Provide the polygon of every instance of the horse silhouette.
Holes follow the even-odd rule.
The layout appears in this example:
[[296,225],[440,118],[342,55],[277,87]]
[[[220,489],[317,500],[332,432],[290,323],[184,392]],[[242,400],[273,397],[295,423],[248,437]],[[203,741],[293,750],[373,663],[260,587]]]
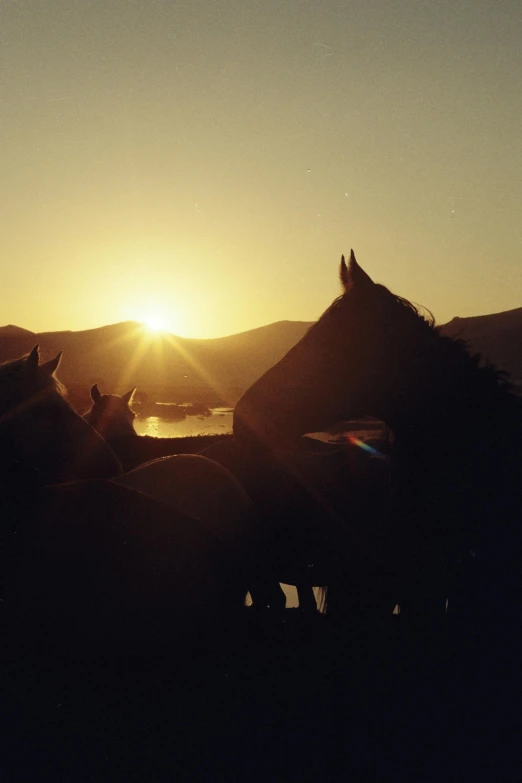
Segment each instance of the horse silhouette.
[[182,454],[161,458],[144,464],[113,479],[116,483],[144,493],[174,508],[204,521],[218,538],[232,545],[244,540],[246,545],[247,531],[242,525],[242,520],[246,519],[253,503],[245,490],[231,472],[216,462],[204,456],[198,455]]
[[[108,444],[92,426],[74,410],[65,397],[66,389],[55,376],[61,359],[61,353],[49,362],[39,364],[39,349],[36,345],[28,356],[0,365],[0,455],[4,464],[4,484],[8,474],[18,480],[24,471],[27,478],[35,470],[40,486],[72,480],[121,477],[121,484],[146,494],[180,511],[205,520],[207,524],[215,526],[214,533],[225,535],[226,530],[236,543],[242,537],[241,520],[252,504],[244,490],[230,473],[210,460],[201,457],[197,460],[187,457],[149,462],[146,467],[122,474],[121,464]],[[109,406],[114,400],[120,416],[132,414],[127,403],[131,400],[132,392],[126,397],[109,396]],[[110,428],[113,417],[104,417]]]
[[[341,446],[331,447],[326,443],[320,448],[309,438],[300,439],[293,450],[275,455],[251,453],[240,445],[234,437],[208,447],[202,453],[221,463],[238,478],[251,497],[257,510],[264,536],[260,537],[258,555],[266,571],[274,580],[296,586],[300,608],[310,613],[317,609],[313,586],[324,588],[328,585],[338,557],[332,530],[338,525],[340,519],[351,519],[357,515],[364,500],[363,513],[367,516],[370,508],[380,508],[387,500],[389,492],[389,462],[382,454],[375,460],[365,451],[348,441]],[[372,493],[370,502],[367,497],[370,488]],[[324,604],[324,591],[320,598]]]
[[113,439],[137,434],[134,429],[134,420],[136,415],[131,406],[137,386],[135,386],[123,395],[101,394],[96,383],[91,388],[90,393],[93,405],[82,417],[108,442]]
[[[200,454],[220,464],[236,477],[255,504],[256,523],[249,521],[250,531],[256,528],[257,571],[263,586],[251,590],[254,605],[269,605],[278,609],[284,606],[285,598],[278,582],[296,586],[301,609],[312,613],[317,608],[312,586],[323,587],[327,584],[331,560],[335,557],[322,533],[330,516],[339,512],[338,506],[354,508],[354,497],[360,495],[366,485],[369,460],[367,454],[347,441],[340,447],[304,439],[297,451],[287,455],[285,461],[253,456],[243,450],[231,435],[197,436],[190,438],[152,438],[137,435],[133,427],[134,413],[131,407],[135,387],[123,395],[102,395],[95,384],[90,391],[94,406],[83,416],[106,437],[125,466],[128,449],[142,460],[149,456],[156,442],[169,454],[182,454],[199,446]],[[166,501],[155,480],[155,468],[132,470],[118,480]],[[186,482],[168,476],[169,470],[184,462],[177,457],[164,464],[165,490],[175,502]],[[153,482],[137,483],[141,475],[144,479],[149,470]],[[196,488],[194,501],[204,497]],[[197,514],[194,509],[181,506],[183,510]],[[383,491],[383,481],[378,487]]]
[[171,645],[182,639],[220,631],[219,625],[239,619],[248,587],[246,576],[233,551],[210,533],[206,525],[143,494],[108,481],[88,480],[41,488],[25,506],[23,517],[17,516],[16,533],[5,542],[6,567],[3,574],[2,611],[6,641],[18,645],[83,651],[86,645],[103,652],[111,648],[127,652]]
[[289,447],[304,432],[322,429],[339,420],[368,414],[386,423],[394,433],[392,456],[393,494],[384,519],[375,516],[370,522],[360,508],[359,524],[340,526],[337,539],[340,568],[328,592],[328,609],[347,620],[354,615],[371,619],[387,615],[397,601],[421,624],[443,616],[449,595],[448,612],[460,626],[470,628],[470,638],[497,617],[496,629],[520,622],[520,581],[522,482],[522,404],[503,375],[478,357],[470,355],[463,343],[440,335],[431,316],[423,317],[416,306],[373,281],[357,263],[352,250],[349,266],[342,257],[340,273],[343,292],[286,356],[252,385],[235,407],[234,434],[243,447],[259,451]]
[[51,361],[40,364],[38,344],[29,354],[19,359],[0,364],[0,457],[5,461],[25,464],[37,470],[47,478],[47,483],[87,478],[109,478],[121,474],[121,467],[114,453],[100,435],[89,426],[67,401],[63,385],[56,379],[55,374],[61,359],[61,352]]
[[[246,561],[252,562],[259,522],[252,510],[252,502],[244,488],[227,468],[210,458],[192,453],[197,445],[201,447],[217,441],[213,436],[186,438],[153,438],[137,435],[133,427],[135,414],[131,407],[135,387],[123,395],[110,394],[102,395],[96,383],[91,389],[93,405],[83,417],[116,447],[127,470],[114,480],[118,483],[146,494],[174,508],[204,521],[215,535],[242,553]],[[259,602],[260,594],[253,583],[250,591]]]
[[[1,397],[0,442],[3,453],[8,455],[8,462],[22,463],[40,472],[42,484],[89,478],[117,478],[122,472],[120,463],[104,439],[70,406],[65,397],[65,388],[54,376],[60,362],[61,354],[50,362],[39,364],[38,345],[26,357],[0,365],[0,393]],[[196,459],[183,455],[176,459],[151,461],[144,467],[122,475],[122,483],[193,516],[203,517],[207,522],[216,524],[216,530],[230,530],[239,524],[239,518],[251,504],[245,492],[234,477],[222,467],[203,457]],[[126,402],[124,398],[117,410],[125,412]],[[121,398],[110,396],[109,405],[114,400],[119,402]],[[104,417],[109,427],[113,418]]]
[[231,436],[223,434],[187,436],[178,438],[166,438],[140,435],[135,431],[133,423],[136,415],[131,406],[136,387],[122,395],[110,394],[102,394],[99,390],[98,385],[94,384],[91,389],[92,406],[82,417],[91,424],[106,441],[118,457],[125,471],[131,470],[146,462],[175,454],[197,454],[209,446]]
[[[118,461],[102,438],[73,410],[64,397],[64,389],[54,375],[61,357],[40,365],[37,345],[26,357],[0,365],[0,506],[2,513],[2,582],[5,587],[2,608],[9,635],[17,639],[33,636],[43,642],[55,639],[129,644],[150,641],[166,642],[197,627],[214,627],[243,606],[247,588],[247,553],[248,532],[243,523],[243,512],[248,512],[251,502],[236,480],[221,467],[201,456],[184,465],[183,480],[201,519],[185,511],[191,502],[163,503],[148,494],[98,478],[108,476],[117,480],[122,471]],[[166,468],[163,462],[155,469],[149,465],[145,480],[158,483]],[[133,478],[143,488],[143,474]],[[205,498],[210,509],[203,514]]]

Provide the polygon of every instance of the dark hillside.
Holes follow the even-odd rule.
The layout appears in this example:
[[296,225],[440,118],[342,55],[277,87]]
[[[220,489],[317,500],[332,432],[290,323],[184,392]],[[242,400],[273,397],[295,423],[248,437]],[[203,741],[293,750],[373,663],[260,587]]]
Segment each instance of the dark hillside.
[[27,352],[38,342],[44,359],[50,358],[60,351],[64,353],[59,376],[70,389],[83,389],[83,395],[93,383],[98,383],[104,391],[121,393],[136,385],[151,398],[162,401],[204,401],[213,404],[234,404],[246,388],[279,359],[300,339],[311,324],[300,322],[281,322],[227,337],[207,340],[187,339],[168,334],[151,335],[138,323],[126,322],[90,330],[34,333],[15,327],[0,327],[0,362],[15,358]]
[[441,331],[444,335],[465,340],[472,352],[480,353],[500,369],[504,370],[510,374],[512,381],[520,386],[522,382],[522,307],[496,314],[463,318],[456,317],[441,327]]
[[[189,339],[168,334],[152,335],[136,322],[126,322],[78,332],[70,331],[34,333],[12,325],[0,328],[0,362],[15,358],[29,351],[38,341],[44,359],[52,358],[61,349],[64,354],[59,376],[82,405],[88,403],[88,390],[93,383],[98,383],[103,391],[122,393],[135,386],[151,400],[179,402],[204,402],[209,405],[234,404],[246,389],[300,340],[311,324],[304,322],[282,321],[230,336],[214,339]],[[495,365],[509,373],[515,383],[522,385],[522,307],[504,313],[466,318],[455,318],[441,327],[442,334],[466,340],[472,352],[480,352]]]

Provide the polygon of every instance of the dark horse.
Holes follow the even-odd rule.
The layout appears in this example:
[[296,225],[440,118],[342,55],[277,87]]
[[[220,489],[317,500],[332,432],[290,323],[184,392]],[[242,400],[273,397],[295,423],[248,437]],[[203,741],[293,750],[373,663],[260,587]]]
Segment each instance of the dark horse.
[[64,387],[54,376],[62,356],[61,352],[52,360],[40,364],[39,349],[37,344],[27,356],[0,365],[0,461],[8,463],[17,462],[35,469],[47,483],[88,478],[111,478],[121,473],[121,466],[114,453],[100,435],[77,414],[67,400]]
[[257,450],[286,448],[305,432],[323,429],[337,421],[367,414],[385,422],[395,434],[392,458],[392,496],[384,517],[369,520],[362,514],[338,532],[339,569],[328,596],[329,609],[347,620],[356,611],[367,618],[389,613],[396,601],[425,618],[444,615],[448,596],[448,617],[458,618],[458,625],[470,629],[469,638],[485,627],[520,629],[520,609],[522,404],[502,375],[478,356],[471,356],[462,342],[441,336],[430,317],[423,317],[414,305],[373,281],[357,264],[352,250],[349,266],[342,257],[340,274],[343,292],[297,345],[247,391],[236,406],[233,432],[242,446]]
[[215,443],[230,439],[230,435],[221,434],[188,436],[179,438],[138,435],[134,428],[135,414],[131,407],[136,386],[122,395],[100,393],[97,383],[91,387],[91,397],[93,404],[83,417],[104,439],[110,446],[120,461],[124,471],[129,471],[146,462],[175,454],[196,454]]
[[[198,452],[225,467],[240,481],[254,503],[257,520],[258,538],[256,548],[260,572],[266,572],[268,592],[251,590],[254,605],[284,606],[285,598],[277,582],[297,585],[300,609],[315,612],[317,605],[311,585],[322,586],[327,584],[333,555],[323,534],[329,520],[341,509],[353,516],[357,500],[366,490],[369,480],[381,494],[386,491],[386,464],[373,464],[368,453],[347,441],[338,445],[327,444],[307,438],[301,440],[297,449],[277,461],[255,456],[242,449],[231,434],[170,438],[159,438],[137,435],[133,426],[135,415],[131,407],[135,388],[122,395],[101,394],[96,383],[91,389],[93,405],[83,417],[109,442],[126,470],[159,456]],[[170,473],[169,486],[175,497],[183,495],[176,476]],[[144,487],[135,483],[128,485],[146,492]],[[128,480],[138,477],[135,470],[128,474]],[[205,501],[205,494],[199,490],[200,500]],[[187,511],[198,516],[194,506]],[[125,476],[118,481],[127,483]]]
[[[61,356],[41,365],[37,345],[27,356],[0,365],[0,613],[6,639],[33,646],[78,644],[81,649],[86,643],[124,648],[167,644],[190,633],[213,632],[226,620],[239,616],[246,593],[246,578],[232,538],[242,532],[240,513],[236,513],[237,528],[223,533],[209,529],[209,521],[189,515],[182,507],[171,507],[139,491],[105,480],[121,473],[120,463],[105,442],[70,406],[55,375]],[[193,474],[188,463],[184,476],[187,487],[200,475],[214,469],[212,461],[194,457],[199,473]],[[231,499],[241,501],[246,494],[230,475]],[[209,505],[218,505],[219,498],[204,483],[198,494],[210,498]],[[222,485],[224,469],[214,466],[222,471],[215,481]]]

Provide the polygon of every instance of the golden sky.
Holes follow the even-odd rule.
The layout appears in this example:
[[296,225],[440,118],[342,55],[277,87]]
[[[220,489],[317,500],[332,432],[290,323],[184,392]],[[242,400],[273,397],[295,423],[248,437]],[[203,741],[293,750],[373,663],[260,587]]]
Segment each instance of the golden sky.
[[362,266],[376,280],[433,311],[438,321],[522,306],[522,5],[519,0],[222,0],[4,0],[0,5],[0,324],[12,323],[35,331],[90,328],[124,320],[142,320],[155,312],[175,334],[214,338],[280,320],[315,320],[338,293],[337,270],[341,253],[353,247]]

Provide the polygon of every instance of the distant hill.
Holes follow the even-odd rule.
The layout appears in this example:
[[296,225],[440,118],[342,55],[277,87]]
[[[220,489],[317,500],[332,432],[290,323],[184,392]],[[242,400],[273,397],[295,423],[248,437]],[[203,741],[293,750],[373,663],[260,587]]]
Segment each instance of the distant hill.
[[[235,403],[243,391],[299,341],[311,325],[307,322],[282,321],[227,337],[202,340],[183,338],[170,335],[151,335],[137,322],[126,322],[78,332],[69,331],[34,333],[13,325],[0,327],[0,362],[21,356],[39,342],[43,359],[51,358],[61,350],[64,354],[59,374],[79,407],[87,407],[89,401],[88,390],[93,383],[98,383],[102,391],[121,393],[135,385],[152,400],[182,402],[203,402],[214,405]],[[497,366],[509,372],[515,382],[522,385],[522,308],[502,313],[466,318],[455,318],[441,327],[442,334],[466,340],[472,352],[480,352]]]
[[71,392],[85,406],[89,400],[85,392],[94,383],[98,383],[102,391],[121,393],[136,385],[140,391],[155,400],[164,401],[194,402],[199,400],[214,404],[234,404],[245,389],[288,351],[302,337],[309,327],[310,323],[285,321],[276,323],[223,338],[201,340],[177,337],[173,335],[152,335],[137,322],[126,322],[78,332],[69,331],[34,333],[12,326],[0,327],[0,362],[21,356],[39,342],[42,357],[47,360],[63,350],[63,357],[58,375]]
[[472,352],[481,354],[499,368],[509,373],[511,380],[519,386],[522,386],[522,307],[515,309],[495,314],[462,318],[456,317],[441,327],[442,334],[450,337],[464,339]]

